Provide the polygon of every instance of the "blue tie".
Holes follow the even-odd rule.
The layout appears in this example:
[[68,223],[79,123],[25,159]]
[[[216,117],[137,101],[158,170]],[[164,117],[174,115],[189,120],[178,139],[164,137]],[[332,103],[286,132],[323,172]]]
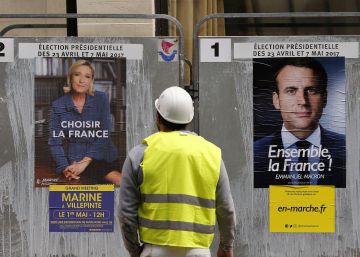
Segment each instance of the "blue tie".
[[[305,140],[301,140],[296,142],[296,146],[298,150],[303,149],[308,149],[311,144],[311,143]],[[306,178],[306,179],[303,178],[307,177],[309,177],[310,173],[310,171],[308,170],[303,170],[302,175],[303,173],[302,178],[303,176],[302,182],[305,184],[310,184],[310,180]],[[298,163],[304,163],[303,168],[307,162],[308,164],[308,156],[306,155],[302,155],[298,157]]]

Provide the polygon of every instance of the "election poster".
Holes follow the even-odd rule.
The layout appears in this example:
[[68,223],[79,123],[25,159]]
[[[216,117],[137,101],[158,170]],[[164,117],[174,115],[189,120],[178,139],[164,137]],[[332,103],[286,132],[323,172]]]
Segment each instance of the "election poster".
[[49,185],[49,232],[113,232],[114,228],[114,185]]
[[55,43],[19,43],[19,58],[34,61],[34,77],[35,169],[35,187],[45,187],[52,184],[111,184],[120,185],[120,170],[126,154],[126,59],[142,59],[142,44],[107,44],[85,43]]
[[334,186],[269,186],[269,228],[270,232],[292,233],[300,233],[304,232],[309,233],[335,233],[335,190]]
[[[296,51],[292,51],[289,57],[253,58],[253,124],[254,131],[253,135],[254,187],[259,188],[269,187],[269,185],[333,185],[341,188],[346,187],[346,156],[345,133],[346,116],[345,97],[345,57],[339,57],[296,57]],[[275,49],[272,55],[277,56]]]

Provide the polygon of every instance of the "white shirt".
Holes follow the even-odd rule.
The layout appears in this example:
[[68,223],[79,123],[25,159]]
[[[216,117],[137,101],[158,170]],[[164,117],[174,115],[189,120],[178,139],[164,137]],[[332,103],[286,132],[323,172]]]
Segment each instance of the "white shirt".
[[[297,142],[301,140],[288,130],[286,128],[283,123],[281,132],[282,144],[283,142],[284,149],[297,149],[296,144]],[[310,136],[305,139],[304,140],[308,141],[311,145],[308,147],[319,150],[321,143],[321,131],[319,125]],[[310,184],[315,184],[316,186],[318,180],[316,175],[320,172],[316,169],[311,169],[310,172]],[[298,171],[290,169],[288,173],[296,176],[292,176],[292,184],[297,185],[295,184],[300,184],[300,180],[296,178]],[[310,164],[319,163],[320,159],[318,156],[313,157],[309,156],[308,160]],[[298,161],[298,157],[291,157],[291,163],[297,163]]]

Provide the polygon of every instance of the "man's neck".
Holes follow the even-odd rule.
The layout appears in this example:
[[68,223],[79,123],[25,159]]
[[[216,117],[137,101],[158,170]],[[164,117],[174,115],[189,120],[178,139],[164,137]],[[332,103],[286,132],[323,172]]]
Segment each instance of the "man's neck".
[[286,127],[286,124],[284,124],[285,128],[295,136],[299,139],[302,140],[306,139],[308,137],[317,129],[319,125],[316,126],[316,127],[304,130],[305,129],[300,129],[296,130],[294,129],[290,129]]
[[281,137],[283,145],[283,146],[285,149],[290,147],[295,143],[300,140],[306,140],[315,146],[320,147],[321,143],[321,134],[320,127],[319,127],[313,131],[311,135],[310,135],[305,138],[299,138],[290,131],[288,131],[286,127],[283,124],[281,131]]
[[173,131],[161,123],[159,123],[158,126],[158,130],[161,132],[170,132]]
[[310,136],[313,132],[315,130],[305,130],[307,131],[302,130],[296,131],[292,130],[291,133],[295,135],[298,139],[303,140]]

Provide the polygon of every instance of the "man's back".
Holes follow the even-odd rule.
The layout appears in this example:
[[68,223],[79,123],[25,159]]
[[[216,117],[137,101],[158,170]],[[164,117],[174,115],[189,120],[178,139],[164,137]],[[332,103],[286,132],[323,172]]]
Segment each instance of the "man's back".
[[215,223],[215,205],[216,189],[220,172],[221,152],[219,148],[199,136],[180,131],[158,132],[145,139],[144,142],[147,146],[141,166],[143,171],[143,182],[140,189],[143,200],[139,208],[140,237],[142,241],[158,245],[164,245],[181,247],[208,248],[212,242]]
[[169,87],[162,92],[159,98],[155,100],[155,107],[157,111],[156,124],[159,132],[147,137],[142,144],[135,147],[130,151],[124,163],[122,171],[123,176],[120,191],[120,224],[125,245],[132,257],[145,256],[156,256],[160,257],[177,256],[187,257],[197,255],[210,256],[209,247],[214,236],[215,220],[219,223],[220,241],[217,257],[233,257],[232,249],[235,233],[235,210],[231,194],[229,182],[225,166],[221,158],[221,150],[217,147],[194,133],[186,131],[186,126],[192,121],[194,114],[193,100],[185,90],[179,87]]

